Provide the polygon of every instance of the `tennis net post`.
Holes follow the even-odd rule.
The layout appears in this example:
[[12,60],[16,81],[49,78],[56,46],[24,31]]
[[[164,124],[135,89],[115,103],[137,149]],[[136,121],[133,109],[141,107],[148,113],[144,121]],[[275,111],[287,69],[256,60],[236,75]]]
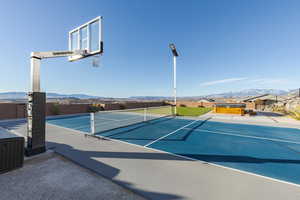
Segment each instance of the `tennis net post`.
[[95,114],[96,113],[92,112],[90,114],[90,120],[91,134],[94,135],[95,135]]
[[144,108],[144,123],[147,119],[147,108]]

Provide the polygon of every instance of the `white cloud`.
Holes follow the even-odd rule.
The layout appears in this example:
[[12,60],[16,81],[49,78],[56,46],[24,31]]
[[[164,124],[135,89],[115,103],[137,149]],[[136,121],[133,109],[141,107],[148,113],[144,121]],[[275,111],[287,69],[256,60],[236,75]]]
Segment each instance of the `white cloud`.
[[251,83],[260,84],[266,85],[271,84],[285,84],[290,82],[289,80],[283,79],[279,79],[265,78],[261,78],[259,79],[254,79],[250,80]]
[[204,82],[199,85],[203,86],[208,86],[215,85],[223,83],[227,83],[240,81],[248,79],[247,77],[241,77],[239,78],[231,78],[219,80],[211,81],[208,82]]

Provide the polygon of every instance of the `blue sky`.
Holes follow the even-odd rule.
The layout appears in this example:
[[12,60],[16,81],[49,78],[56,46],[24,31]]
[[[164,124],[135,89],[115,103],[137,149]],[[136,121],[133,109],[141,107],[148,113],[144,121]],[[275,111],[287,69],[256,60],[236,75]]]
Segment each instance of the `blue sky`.
[[100,15],[104,16],[104,37],[105,49],[100,68],[93,68],[90,59],[69,63],[66,58],[42,60],[41,78],[43,91],[63,93],[83,93],[101,96],[124,97],[139,95],[152,95],[167,96],[172,95],[172,57],[167,45],[174,41],[180,54],[178,61],[178,96],[200,95],[255,88],[292,89],[299,87],[300,61],[300,1],[293,1],[267,0],[263,1],[215,0],[206,1],[154,0],[122,0],[72,1],[64,0],[38,1],[34,0],[24,1],[8,1],[0,0],[1,51],[0,58],[0,92],[9,91],[29,91],[30,51],[41,51],[66,50],[68,46],[67,35],[68,31],[93,18]]

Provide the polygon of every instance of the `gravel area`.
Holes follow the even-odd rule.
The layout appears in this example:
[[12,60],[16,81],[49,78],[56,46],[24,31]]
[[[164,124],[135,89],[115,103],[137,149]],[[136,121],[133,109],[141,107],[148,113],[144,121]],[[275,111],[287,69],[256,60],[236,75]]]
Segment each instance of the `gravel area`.
[[54,153],[50,153],[52,156],[46,155],[40,156],[28,159],[26,159],[24,167],[4,174],[0,174],[0,192],[1,194],[0,199],[11,200],[38,200],[42,199],[45,200],[49,199],[62,200],[70,199],[75,200],[90,200],[94,199],[101,200],[142,200],[143,198],[128,190],[106,179],[61,157]]

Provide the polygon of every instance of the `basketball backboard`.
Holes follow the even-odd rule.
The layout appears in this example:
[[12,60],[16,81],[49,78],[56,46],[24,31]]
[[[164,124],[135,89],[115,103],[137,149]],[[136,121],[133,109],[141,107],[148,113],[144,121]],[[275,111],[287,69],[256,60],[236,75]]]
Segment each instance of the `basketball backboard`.
[[69,56],[69,61],[75,61],[79,59],[103,53],[103,39],[102,30],[103,32],[102,25],[102,18],[103,17],[99,16],[80,26],[74,29],[69,32],[69,51],[78,52],[78,54],[76,55]]

